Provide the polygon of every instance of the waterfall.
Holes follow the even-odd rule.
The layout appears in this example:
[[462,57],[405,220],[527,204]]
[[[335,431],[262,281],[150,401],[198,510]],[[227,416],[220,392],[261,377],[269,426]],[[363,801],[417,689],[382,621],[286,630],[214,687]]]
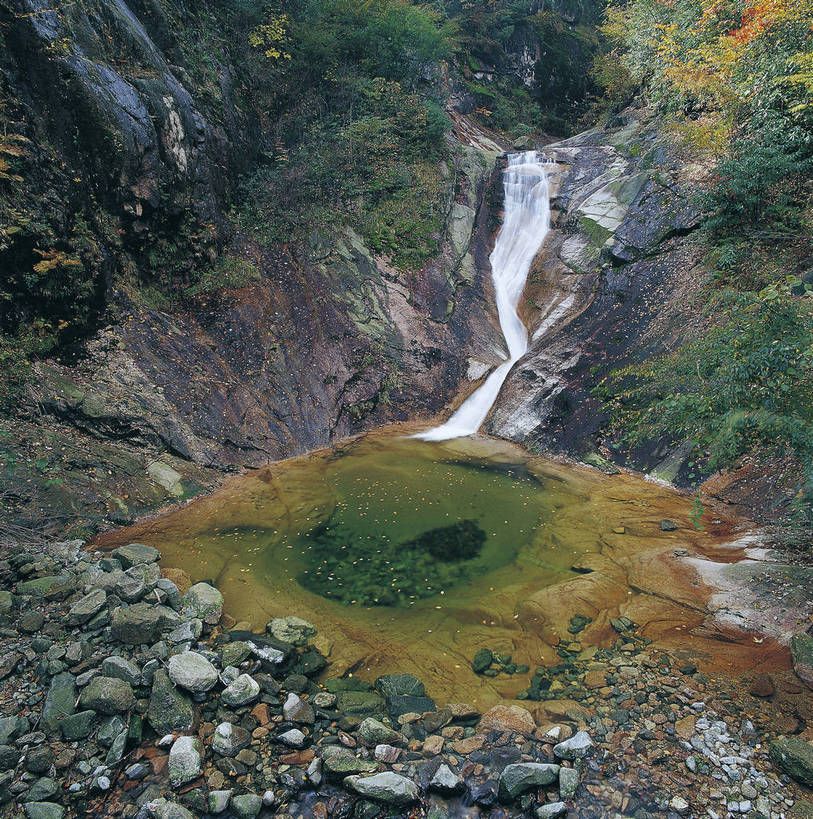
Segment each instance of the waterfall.
[[490,258],[499,321],[510,357],[497,367],[477,390],[468,397],[446,423],[413,437],[431,441],[437,441],[476,434],[497,398],[502,385],[513,365],[528,350],[528,332],[517,313],[517,307],[532,263],[548,232],[550,212],[548,182],[544,159],[535,151],[509,154],[504,176],[504,219]]

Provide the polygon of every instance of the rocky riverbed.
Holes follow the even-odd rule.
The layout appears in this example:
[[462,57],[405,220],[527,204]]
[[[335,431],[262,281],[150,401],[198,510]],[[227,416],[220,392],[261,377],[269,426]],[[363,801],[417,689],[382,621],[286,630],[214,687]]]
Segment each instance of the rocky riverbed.
[[[559,665],[509,671],[530,676],[523,699],[544,701],[556,720],[539,726],[520,700],[498,705],[481,714],[471,704],[434,702],[414,675],[389,674],[367,682],[351,674],[332,678],[316,627],[295,616],[272,618],[263,634],[247,632],[224,613],[221,593],[209,583],[189,584],[181,572],[160,568],[154,548],[131,543],[109,554],[89,553],[76,541],[8,551],[0,566],[3,647],[0,659],[0,797],[5,815],[36,817],[89,816],[162,817],[221,816],[341,817],[422,816],[726,817],[804,818],[813,815],[813,703],[809,692],[812,637],[800,633],[792,643],[797,668],[731,679],[701,673],[676,652],[656,649],[627,618],[612,623],[619,636],[611,647],[583,646],[577,641],[589,618],[573,611],[569,641],[561,642]],[[503,674],[511,660],[488,652],[477,657],[476,672]]]

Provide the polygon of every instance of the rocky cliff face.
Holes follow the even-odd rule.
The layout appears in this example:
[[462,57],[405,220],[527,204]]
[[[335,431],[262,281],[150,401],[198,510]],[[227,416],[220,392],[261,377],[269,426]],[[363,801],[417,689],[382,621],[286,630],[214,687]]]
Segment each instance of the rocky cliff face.
[[[217,4],[186,5],[148,0],[99,0],[56,6],[35,0],[17,0],[0,6],[4,123],[25,142],[19,177],[4,194],[22,207],[17,229],[0,233],[0,264],[21,282],[39,259],[37,248],[54,247],[54,258],[81,266],[90,316],[68,287],[54,295],[44,283],[0,306],[0,323],[5,330],[50,306],[63,329],[61,357],[35,363],[26,401],[4,428],[0,450],[12,504],[32,520],[67,515],[95,527],[101,515],[124,521],[166,500],[184,496],[216,483],[222,471],[255,465],[329,444],[332,440],[410,416],[430,416],[454,399],[461,384],[478,376],[501,357],[502,343],[491,302],[488,259],[500,189],[493,143],[485,150],[460,147],[443,167],[448,195],[441,253],[421,270],[402,274],[371,254],[353,231],[312,235],[306,243],[270,249],[236,233],[227,216],[237,181],[259,152],[258,120],[244,76],[211,15]],[[210,266],[223,247],[257,273],[247,285],[174,301],[147,297],[152,279],[185,282]]]
[[[63,323],[62,342],[83,334],[110,301],[113,280],[149,281],[158,277],[185,279],[195,268],[212,263],[216,251],[232,234],[226,215],[237,180],[257,154],[257,120],[239,72],[229,53],[197,17],[208,10],[146,0],[98,0],[56,5],[36,0],[13,0],[0,6],[0,89],[2,129],[17,147],[15,175],[0,192],[11,211],[0,225],[0,264],[7,272],[13,303],[0,302],[0,328],[11,332],[31,314]],[[35,283],[26,278],[40,259],[45,250],[58,274]]]
[[[44,440],[49,473],[61,481],[42,490],[58,508],[69,501],[88,514],[103,496],[108,517],[126,521],[138,512],[217,481],[219,472],[296,454],[389,422],[434,414],[454,399],[462,383],[476,378],[504,354],[493,310],[488,261],[499,183],[495,154],[463,147],[455,155],[455,197],[450,203],[443,252],[421,271],[409,275],[396,272],[372,256],[352,230],[333,237],[314,233],[306,246],[269,250],[238,236],[231,249],[254,263],[260,278],[242,288],[218,293],[182,309],[158,310],[127,302],[124,291],[116,295],[118,321],[101,329],[78,350],[75,360],[38,362],[30,410],[16,421],[18,442]],[[98,461],[112,459],[118,468],[98,471]],[[18,469],[17,480],[28,480],[28,472]]]

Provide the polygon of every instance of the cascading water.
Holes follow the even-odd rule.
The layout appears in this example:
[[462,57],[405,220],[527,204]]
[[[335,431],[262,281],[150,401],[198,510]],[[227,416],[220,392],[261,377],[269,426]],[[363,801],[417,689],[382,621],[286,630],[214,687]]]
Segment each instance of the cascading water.
[[502,385],[514,363],[528,350],[528,332],[517,313],[517,306],[525,285],[530,267],[549,230],[550,209],[548,180],[544,160],[536,151],[508,155],[508,165],[504,172],[504,220],[490,258],[499,321],[509,352],[509,358],[495,369],[475,392],[470,395],[446,423],[414,437],[430,441],[439,441],[476,434],[497,398]]

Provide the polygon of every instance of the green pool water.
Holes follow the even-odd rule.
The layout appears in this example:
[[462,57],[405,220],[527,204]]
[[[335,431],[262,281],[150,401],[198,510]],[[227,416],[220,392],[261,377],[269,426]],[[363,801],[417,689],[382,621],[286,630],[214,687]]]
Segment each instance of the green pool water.
[[[471,672],[471,659],[484,646],[511,654],[517,663],[532,667],[557,660],[557,641],[570,639],[566,626],[574,613],[591,616],[597,639],[614,639],[608,619],[624,611],[638,622],[653,618],[652,635],[673,633],[697,609],[664,602],[663,589],[674,587],[674,547],[713,548],[727,529],[697,531],[690,522],[690,500],[672,490],[631,475],[605,475],[595,470],[539,458],[505,442],[477,437],[437,443],[416,440],[388,431],[362,437],[336,447],[273,464],[227,481],[219,490],[180,509],[102,538],[98,545],[109,547],[132,541],[146,542],[162,551],[162,565],[179,583],[212,580],[224,594],[228,614],[243,627],[262,631],[271,617],[293,614],[314,622],[333,674],[356,672],[369,678],[396,670],[417,674],[437,695],[446,690],[482,703],[520,691],[522,679],[484,680]],[[677,522],[676,532],[661,531],[664,517]]]

